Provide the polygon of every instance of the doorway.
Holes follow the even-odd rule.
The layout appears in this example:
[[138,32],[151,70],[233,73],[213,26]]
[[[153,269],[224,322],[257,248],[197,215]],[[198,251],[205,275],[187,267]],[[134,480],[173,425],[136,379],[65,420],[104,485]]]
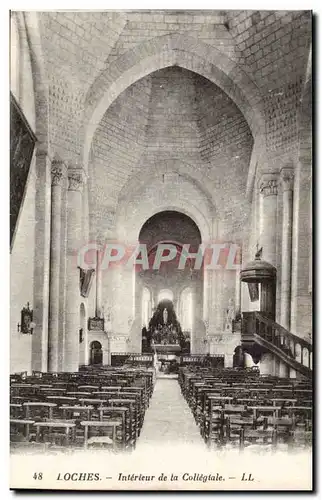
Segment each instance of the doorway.
[[102,346],[100,342],[98,341],[92,341],[90,345],[90,365],[101,365],[103,362],[103,355]]

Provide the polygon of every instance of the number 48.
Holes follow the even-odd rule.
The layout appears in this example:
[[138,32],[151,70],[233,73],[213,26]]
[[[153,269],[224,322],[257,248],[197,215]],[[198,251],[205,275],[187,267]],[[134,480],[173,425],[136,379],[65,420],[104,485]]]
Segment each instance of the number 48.
[[35,472],[33,476],[34,479],[37,480],[42,480],[43,473],[42,472],[38,473]]

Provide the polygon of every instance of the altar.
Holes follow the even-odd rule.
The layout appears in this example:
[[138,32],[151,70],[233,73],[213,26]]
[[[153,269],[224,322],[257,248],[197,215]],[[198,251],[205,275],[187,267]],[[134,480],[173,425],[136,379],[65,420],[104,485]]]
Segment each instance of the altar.
[[144,328],[142,330],[142,351],[149,352],[155,352],[159,355],[170,356],[180,356],[181,354],[190,352],[190,337],[186,339],[186,335],[182,331],[181,326],[176,317],[172,302],[168,301],[164,301],[160,304],[159,304],[149,323],[148,329]]
[[181,346],[178,344],[153,344],[153,350],[154,350],[159,354],[167,354],[169,355],[177,353],[180,354],[182,351]]

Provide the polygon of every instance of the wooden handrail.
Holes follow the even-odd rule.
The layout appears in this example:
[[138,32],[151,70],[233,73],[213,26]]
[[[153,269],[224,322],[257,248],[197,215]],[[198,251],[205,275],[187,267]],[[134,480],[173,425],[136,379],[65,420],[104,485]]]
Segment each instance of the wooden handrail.
[[[311,356],[313,349],[312,344],[306,340],[293,334],[270,318],[267,317],[256,311],[252,312],[243,313],[243,317],[244,325],[242,333],[243,344],[256,343],[269,350],[294,369],[303,375],[308,377],[312,377],[312,361]],[[308,356],[307,363],[304,365],[304,349],[306,349]],[[300,346],[300,352],[296,352],[296,346]]]
[[304,339],[295,335],[271,319],[261,315],[259,312],[255,311],[255,318],[269,326],[273,327],[279,331],[281,333],[287,337],[290,337],[297,344],[299,344],[304,348],[308,349],[309,352],[312,352],[312,344]]

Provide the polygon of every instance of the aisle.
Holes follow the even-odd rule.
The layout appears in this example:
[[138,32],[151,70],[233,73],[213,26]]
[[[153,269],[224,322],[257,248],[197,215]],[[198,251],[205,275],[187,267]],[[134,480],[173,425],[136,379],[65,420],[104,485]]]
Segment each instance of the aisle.
[[150,406],[147,410],[141,434],[138,441],[138,446],[145,444],[156,444],[161,441],[163,445],[170,444],[203,444],[200,433],[189,408],[181,393],[179,384],[177,379],[157,379],[153,394],[150,402]]

